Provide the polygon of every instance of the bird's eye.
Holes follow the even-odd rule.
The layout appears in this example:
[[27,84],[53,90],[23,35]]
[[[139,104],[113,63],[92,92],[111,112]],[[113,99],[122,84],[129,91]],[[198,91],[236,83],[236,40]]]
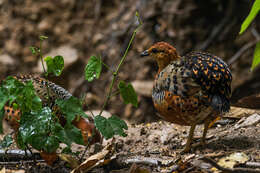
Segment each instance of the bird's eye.
[[155,53],[159,52],[158,49],[154,48],[153,47],[152,52]]

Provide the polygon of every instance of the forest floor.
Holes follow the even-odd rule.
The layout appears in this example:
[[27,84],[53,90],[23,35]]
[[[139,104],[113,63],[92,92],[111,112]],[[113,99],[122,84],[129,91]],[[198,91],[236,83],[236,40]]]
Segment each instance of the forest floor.
[[[31,54],[29,47],[35,45],[39,45],[39,35],[45,35],[49,37],[43,44],[44,55],[61,54],[65,60],[65,70],[60,78],[52,77],[48,79],[67,89],[75,96],[79,97],[86,93],[86,101],[91,110],[99,110],[104,102],[104,96],[112,76],[109,70],[104,69],[99,80],[89,83],[84,80],[84,68],[91,55],[101,55],[102,59],[113,71],[120,59],[136,26],[135,12],[139,11],[144,24],[137,34],[126,60],[119,73],[120,79],[133,83],[138,95],[139,107],[135,108],[130,105],[125,105],[119,96],[112,98],[106,109],[110,114],[115,114],[128,122],[129,128],[127,138],[117,137],[112,141],[104,141],[102,145],[92,146],[88,152],[86,159],[93,155],[95,161],[99,161],[91,170],[91,172],[127,172],[135,173],[158,172],[218,172],[205,158],[210,158],[223,167],[227,166],[218,162],[222,159],[231,160],[228,156],[235,154],[240,156],[230,163],[238,167],[244,167],[250,171],[260,165],[260,125],[257,121],[260,105],[255,99],[238,102],[241,98],[254,94],[259,94],[260,90],[259,84],[260,80],[258,67],[254,72],[249,72],[257,33],[260,29],[259,23],[254,23],[249,30],[239,37],[238,33],[242,22],[248,13],[251,3],[241,0],[237,3],[223,0],[219,1],[210,0],[204,1],[177,0],[173,1],[147,0],[140,1],[136,0],[123,1],[117,0],[108,1],[96,0],[87,1],[81,0],[46,1],[20,0],[14,1],[2,0],[0,6],[0,79],[19,73],[42,75],[42,70],[39,65],[39,59]],[[224,59],[230,66],[233,77],[232,85],[233,89],[232,104],[253,109],[235,108],[223,120],[216,123],[209,131],[207,137],[207,146],[194,147],[190,153],[181,154],[189,132],[189,127],[180,126],[163,121],[156,115],[156,111],[152,105],[151,94],[152,82],[157,68],[154,61],[149,58],[140,59],[139,54],[157,41],[163,41],[173,44],[181,55],[193,50],[198,50],[210,52]],[[48,166],[36,156],[36,164],[30,159],[9,162],[2,156],[0,168],[4,167],[6,172],[70,172],[71,170],[64,161],[60,161],[53,167]],[[203,126],[197,126],[194,143],[198,143],[203,130]],[[75,145],[75,151],[83,152],[84,148]],[[88,169],[92,159],[83,168]],[[5,133],[12,131],[5,126]],[[228,171],[242,171],[237,168]],[[15,144],[11,149],[16,150]]]
[[[103,145],[96,144],[89,149],[83,163],[74,170],[76,172],[85,171],[101,173],[103,172],[122,173],[127,172],[131,173],[162,172],[222,172],[218,169],[224,168],[228,168],[233,171],[238,171],[242,168],[248,171],[260,171],[260,134],[260,111],[249,109],[232,107],[231,112],[222,119],[217,121],[210,129],[207,136],[207,144],[204,146],[197,145],[202,135],[203,127],[202,125],[197,126],[194,138],[194,143],[191,152],[187,153],[182,153],[189,131],[189,127],[185,127],[163,121],[136,125],[128,125],[127,137],[119,137],[109,140],[104,140]],[[67,162],[73,165],[71,161],[65,162],[61,155],[59,160],[51,167],[47,165],[39,158],[38,154],[34,150],[34,157],[37,158],[35,162],[30,158],[26,159],[26,156],[17,158],[14,156],[10,159],[6,158],[2,160],[1,164],[5,163],[6,172],[14,172],[19,170],[21,172],[69,172],[73,169],[68,166]],[[73,151],[83,153],[85,147],[77,145],[73,145]],[[218,163],[221,168],[216,169],[214,163]],[[17,147],[15,145],[11,147],[15,152]],[[213,164],[207,160],[215,161]]]

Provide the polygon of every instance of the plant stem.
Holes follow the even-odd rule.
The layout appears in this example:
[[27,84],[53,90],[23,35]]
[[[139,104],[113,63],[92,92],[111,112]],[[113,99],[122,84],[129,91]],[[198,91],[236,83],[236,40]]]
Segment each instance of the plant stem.
[[[48,74],[44,65],[43,56],[41,49],[42,51],[42,40],[40,40],[39,54],[40,56],[42,66],[44,73],[44,74],[47,78]],[[47,89],[47,93],[49,106],[50,104],[50,95],[48,81],[46,87]]]
[[133,41],[139,28],[141,27],[142,23],[139,17],[139,15],[136,15],[138,19],[139,24],[136,29],[135,29],[133,33],[126,49],[123,56],[122,57],[116,69],[113,73],[113,77],[111,82],[110,85],[109,90],[104,103],[100,112],[99,115],[101,115],[105,108],[112,95],[112,90],[116,79],[118,75],[119,70],[121,66],[125,60],[126,57]]

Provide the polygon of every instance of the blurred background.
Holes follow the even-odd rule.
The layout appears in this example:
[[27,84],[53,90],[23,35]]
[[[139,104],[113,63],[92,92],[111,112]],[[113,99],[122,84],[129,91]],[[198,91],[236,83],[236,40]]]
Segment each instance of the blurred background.
[[242,23],[250,11],[253,1],[247,0],[131,0],[127,1],[113,0],[54,0],[50,1],[42,0],[0,0],[0,79],[16,74],[42,74],[42,69],[39,63],[39,58],[33,56],[29,48],[34,45],[39,46],[39,36],[44,35],[49,38],[43,43],[43,55],[62,55],[65,60],[65,69],[60,78],[52,77],[48,79],[69,90],[75,96],[79,97],[86,93],[86,100],[91,110],[99,110],[104,102],[104,97],[112,77],[111,72],[104,68],[100,78],[90,83],[84,80],[84,68],[91,55],[101,55],[103,61],[114,69],[119,62],[128,44],[132,33],[137,26],[137,20],[134,13],[138,11],[143,22],[143,25],[138,32],[126,60],[121,69],[119,75],[120,79],[133,83],[138,94],[139,108],[124,104],[119,96],[112,98],[106,109],[108,111],[134,123],[150,122],[159,119],[152,104],[151,93],[152,82],[157,70],[156,64],[151,58],[140,58],[140,53],[158,41],[166,41],[173,45],[181,55],[193,50],[198,50],[210,52],[222,58],[229,64],[233,74],[233,93],[232,102],[236,102],[239,98],[259,92],[260,88],[259,67],[253,72],[249,72],[253,56],[256,40],[260,38],[260,16],[256,17],[253,23],[245,33],[238,35]]

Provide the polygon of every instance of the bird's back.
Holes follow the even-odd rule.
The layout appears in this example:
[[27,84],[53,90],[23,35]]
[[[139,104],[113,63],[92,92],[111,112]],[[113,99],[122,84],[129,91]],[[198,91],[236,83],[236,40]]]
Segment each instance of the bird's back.
[[[73,95],[66,90],[58,85],[43,78],[35,76],[29,75],[20,75],[14,77],[21,82],[33,81],[32,82],[37,95],[40,97],[43,103],[44,104],[48,104],[48,92],[47,90],[49,90],[49,94],[51,103],[52,105],[54,103],[56,99],[63,99],[65,100],[71,97]],[[47,88],[48,85],[48,89]]]

